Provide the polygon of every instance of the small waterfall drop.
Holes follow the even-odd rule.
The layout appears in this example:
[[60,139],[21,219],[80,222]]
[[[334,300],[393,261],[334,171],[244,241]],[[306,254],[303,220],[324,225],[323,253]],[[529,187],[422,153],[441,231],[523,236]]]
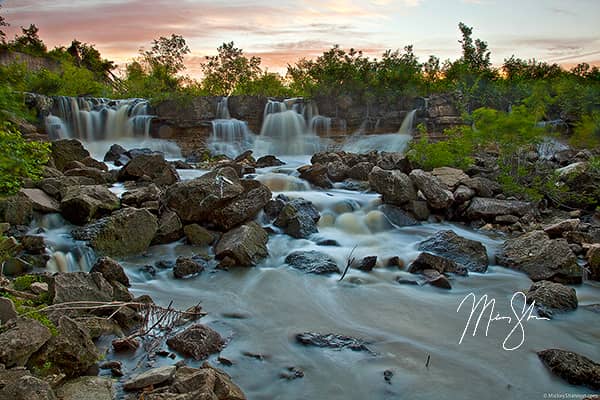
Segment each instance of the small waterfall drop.
[[143,99],[135,99],[115,100],[100,98],[91,98],[59,96],[54,98],[54,105],[51,113],[45,121],[48,134],[53,139],[74,138],[89,142],[138,137],[149,138],[150,124],[153,117],[149,111],[149,103]]
[[217,107],[216,119],[211,122],[212,126],[212,132],[207,142],[207,148],[214,154],[223,154],[228,157],[233,158],[252,147],[255,139],[255,135],[250,130],[246,122],[231,118],[228,106],[228,98],[226,96],[218,102]]
[[413,130],[417,111],[416,109],[413,110],[409,112],[408,112],[403,121],[398,131],[399,134],[404,134],[411,135]]

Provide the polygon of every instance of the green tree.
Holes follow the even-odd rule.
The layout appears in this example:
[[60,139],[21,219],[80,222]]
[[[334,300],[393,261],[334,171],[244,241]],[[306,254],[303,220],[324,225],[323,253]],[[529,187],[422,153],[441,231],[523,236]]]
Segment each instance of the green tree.
[[109,81],[111,78],[111,72],[115,67],[113,62],[102,58],[100,52],[92,45],[85,43],[83,43],[75,39],[65,51],[71,56],[75,65],[89,70],[95,74],[98,78],[98,80]]
[[235,47],[234,42],[224,43],[217,48],[217,56],[205,56],[205,62],[200,65],[204,74],[203,87],[209,94],[221,96],[227,96],[233,93],[239,85],[245,85],[254,80],[258,79],[262,71],[260,67],[261,61],[259,57],[253,56],[249,58],[245,56],[242,49]]
[[25,52],[36,55],[41,55],[47,53],[47,48],[43,41],[39,38],[39,28],[35,24],[31,24],[28,28],[21,27],[22,33],[20,36],[16,36],[14,40],[9,44],[16,50]]
[[164,37],[153,40],[151,50],[140,50],[142,61],[149,71],[163,70],[165,74],[173,76],[185,69],[184,59],[186,54],[191,52],[184,38],[179,35],[172,34],[170,38]]

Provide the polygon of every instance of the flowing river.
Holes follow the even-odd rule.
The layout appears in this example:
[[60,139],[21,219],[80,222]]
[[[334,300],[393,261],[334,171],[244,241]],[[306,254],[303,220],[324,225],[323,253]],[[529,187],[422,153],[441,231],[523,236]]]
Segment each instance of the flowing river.
[[[174,280],[171,270],[159,270],[152,277],[143,267],[161,260],[174,260],[177,256],[207,253],[210,249],[187,245],[181,242],[151,247],[145,254],[119,260],[127,270],[135,295],[149,294],[157,303],[184,309],[199,303],[208,314],[201,321],[219,332],[229,342],[220,356],[232,361],[232,366],[220,365],[215,354],[208,361],[228,372],[250,399],[451,399],[542,398],[545,393],[590,394],[590,389],[571,385],[552,375],[537,357],[536,352],[548,348],[560,348],[576,352],[596,360],[600,360],[600,327],[597,314],[580,306],[600,302],[599,283],[586,282],[576,287],[580,307],[576,311],[557,315],[553,320],[523,321],[524,341],[520,347],[512,351],[503,350],[503,342],[517,322],[511,309],[511,298],[516,291],[527,291],[532,281],[524,274],[494,265],[494,255],[504,239],[501,235],[472,230],[460,225],[445,223],[431,223],[399,228],[390,223],[378,209],[381,203],[378,194],[336,188],[328,190],[315,189],[297,176],[296,167],[310,163],[310,155],[279,156],[287,165],[257,170],[256,178],[271,188],[274,196],[281,193],[291,198],[301,197],[313,202],[320,212],[319,232],[309,239],[296,239],[283,234],[271,234],[268,242],[269,256],[256,267],[222,271],[209,269],[190,279]],[[342,282],[339,275],[324,276],[305,274],[286,265],[283,259],[292,251],[317,249],[332,256],[343,270],[349,257],[377,256],[380,264],[397,255],[407,266],[418,254],[418,243],[438,231],[447,229],[485,244],[491,263],[486,274],[470,273],[468,277],[454,277],[451,290],[397,283],[397,278],[410,276],[398,267],[379,266],[369,273],[351,269]],[[69,269],[88,268],[94,252],[70,238],[70,226],[51,216],[37,224],[46,227],[47,242],[61,254]],[[339,350],[304,346],[295,341],[295,335],[304,332],[334,333],[364,339],[370,351]],[[471,308],[469,301],[457,312],[460,302],[470,293],[496,300],[494,315],[513,316],[513,321],[492,321],[486,336],[487,316],[483,318],[475,337],[472,325],[459,345]],[[109,354],[108,358],[122,359],[125,370],[135,367],[141,356],[129,357]],[[281,379],[291,366],[303,370],[304,376],[296,380]],[[180,170],[182,179],[192,179],[206,171]],[[335,240],[340,246],[317,245],[324,239]],[[517,330],[509,343],[519,343],[521,330]],[[157,363],[172,364],[175,360],[158,358]],[[123,192],[122,185],[112,188],[117,193]],[[516,301],[515,308],[522,308],[522,302]],[[201,362],[187,361],[194,366]]]

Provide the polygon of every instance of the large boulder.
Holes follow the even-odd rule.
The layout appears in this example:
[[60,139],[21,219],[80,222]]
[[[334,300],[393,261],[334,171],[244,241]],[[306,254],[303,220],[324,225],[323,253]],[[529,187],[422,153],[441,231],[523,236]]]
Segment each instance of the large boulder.
[[196,324],[175,335],[167,340],[167,345],[172,349],[187,357],[191,357],[197,360],[206,359],[209,355],[220,352],[225,345],[225,342],[217,332],[207,326],[199,324]]
[[161,244],[170,243],[178,240],[183,237],[183,228],[182,223],[178,215],[174,211],[167,209],[160,216],[158,223],[158,228],[155,236],[152,241],[152,244]]
[[448,167],[441,167],[437,168],[434,168],[431,173],[437,178],[439,182],[443,184],[447,189],[452,190],[458,187],[461,181],[464,180],[469,179],[469,176],[463,171],[459,169]]
[[226,231],[247,221],[254,219],[259,212],[268,203],[272,196],[272,194],[268,187],[255,180],[242,180],[241,183],[244,189],[243,193],[231,200],[224,206],[219,208],[215,208],[208,216],[208,221],[215,227]]
[[573,352],[560,349],[547,349],[537,353],[542,362],[556,375],[573,385],[584,385],[595,390],[600,390],[600,365],[588,358]]
[[117,196],[104,186],[98,185],[93,185],[89,186],[74,186],[68,187],[63,197],[60,205],[63,216],[71,222],[78,225],[82,225],[92,220],[109,214],[120,207],[120,202]]
[[401,205],[417,199],[417,193],[413,181],[405,174],[398,170],[385,170],[376,166],[371,171],[369,175],[369,184],[374,191],[381,194],[385,203],[397,205]]
[[215,247],[215,254],[217,259],[221,259],[228,257],[236,261],[241,266],[252,266],[268,255],[267,246],[268,236],[265,230],[253,221],[236,228],[224,234]]
[[370,162],[364,161],[365,162],[360,162],[356,164],[349,168],[347,174],[349,178],[361,181],[368,181],[369,175],[374,166],[374,164]]
[[15,195],[4,198],[0,198],[0,222],[6,222],[12,225],[28,225],[31,221],[33,217],[33,204],[29,197],[22,193],[18,193]]
[[311,202],[301,198],[289,201],[285,204],[274,222],[275,226],[282,228],[285,233],[295,238],[306,238],[313,234],[318,232],[317,223],[320,218],[320,215],[318,211]]
[[502,190],[501,186],[496,182],[491,180],[484,177],[477,176],[472,178],[465,178],[461,180],[461,183],[466,186],[473,190],[478,197],[488,198],[492,197],[496,194],[500,193]]
[[553,313],[557,311],[559,312],[575,310],[578,305],[578,301],[575,289],[562,284],[548,281],[534,282],[526,294],[528,304],[535,303],[541,316],[552,317]]
[[119,210],[112,214],[82,228],[73,231],[74,238],[78,240],[87,240],[95,250],[104,255],[115,257],[139,254],[147,250],[158,229],[157,218],[146,209],[127,208]]
[[134,158],[119,171],[118,178],[119,181],[134,180],[138,180],[145,176],[149,178],[154,184],[161,186],[166,186],[171,185],[179,181],[179,176],[176,170],[171,164],[167,162],[161,154],[143,154]]
[[176,366],[162,366],[164,367],[155,368],[133,376],[123,384],[123,388],[128,391],[139,390],[155,385],[159,385],[171,382],[175,374],[176,370]]
[[71,273],[59,273],[50,277],[48,287],[48,295],[49,299],[52,304],[66,303],[80,301],[105,302],[109,302],[113,300],[113,288],[101,273],[95,272],[90,273],[80,272],[73,272]]
[[319,274],[339,273],[340,271],[335,260],[334,260],[326,254],[318,251],[296,251],[289,254],[285,259],[285,263],[286,263],[294,268],[301,270],[308,273]]
[[189,243],[194,245],[205,246],[209,246],[214,242],[216,238],[216,234],[205,228],[197,224],[191,224],[184,227],[184,233]]
[[105,155],[103,159],[103,161],[108,162],[113,162],[119,160],[127,151],[126,149],[121,146],[117,144],[113,144],[109,149]]
[[49,383],[43,380],[27,374],[25,374],[16,379],[10,381],[4,386],[0,388],[0,399],[13,400],[56,400],[57,398],[52,389]]
[[485,246],[479,242],[464,238],[456,234],[454,231],[448,230],[438,232],[431,237],[425,240],[419,244],[418,249],[425,252],[430,252],[449,259],[463,265],[471,272],[486,272],[488,264],[488,258]]
[[333,186],[331,181],[328,176],[327,166],[322,164],[316,163],[318,164],[308,165],[302,166],[297,169],[300,174],[299,177],[319,187],[324,188],[332,188]]
[[195,179],[178,183],[172,186],[167,190],[165,198],[165,204],[171,209],[176,212],[183,222],[190,223],[198,222],[202,223],[217,209],[224,207],[229,201],[235,198],[244,192],[244,187],[241,183],[236,171],[230,167],[226,167],[216,171],[212,171]]
[[512,239],[505,241],[500,252],[497,256],[497,262],[501,265],[524,272],[534,281],[547,280],[564,283],[577,283],[582,281],[582,269],[578,266],[576,257],[565,239],[551,239],[544,231],[533,231]]
[[77,139],[62,139],[51,142],[51,157],[57,169],[63,171],[67,164],[72,161],[81,161],[91,156],[89,153]]
[[407,156],[403,153],[395,152],[381,152],[379,155],[379,159],[377,162],[377,166],[385,170],[399,170],[406,174],[410,173],[411,169],[412,169],[410,161]]
[[122,266],[118,262],[113,259],[109,257],[100,257],[96,262],[91,269],[89,273],[98,272],[109,282],[117,281],[127,287],[130,286],[129,280]]
[[43,213],[58,213],[60,210],[60,204],[52,197],[47,194],[43,191],[39,189],[21,189],[20,192],[26,196],[30,200],[32,204],[33,210]]
[[25,365],[31,356],[43,346],[52,336],[49,329],[37,321],[29,318],[20,318],[12,320],[2,327],[8,328],[0,334],[0,363],[8,367]]
[[82,375],[93,365],[98,361],[99,353],[87,331],[75,321],[65,315],[59,318],[57,334],[50,339],[43,348],[30,359],[30,365],[40,367],[49,362],[53,373],[63,373],[69,377],[73,377]]
[[160,200],[162,193],[161,189],[154,183],[149,183],[151,184],[146,184],[129,189],[129,190],[121,195],[121,200],[123,204],[135,207],[142,208],[144,207],[144,205],[150,202],[157,202]]
[[503,200],[492,198],[475,197],[471,201],[466,211],[467,217],[472,220],[482,219],[487,220],[492,220],[501,215],[512,215],[521,217],[536,210],[532,203],[512,200]]
[[417,187],[425,197],[429,206],[433,209],[442,210],[446,209],[452,204],[454,200],[452,192],[448,190],[444,184],[431,174],[419,169],[416,169],[410,172],[410,177]]
[[50,196],[60,200],[65,195],[68,188],[72,186],[81,186],[96,185],[95,180],[84,176],[62,176],[58,177],[52,177],[43,179],[37,183],[37,187],[44,191],[44,192]]
[[326,164],[327,170],[327,175],[331,181],[336,182],[341,182],[349,176],[349,172],[350,168],[342,161],[333,161],[335,162],[330,162]]
[[114,182],[114,178],[112,174],[108,172],[99,169],[85,166],[81,168],[70,169],[64,172],[64,176],[76,176],[85,177],[90,179],[94,181],[95,183],[100,185]]

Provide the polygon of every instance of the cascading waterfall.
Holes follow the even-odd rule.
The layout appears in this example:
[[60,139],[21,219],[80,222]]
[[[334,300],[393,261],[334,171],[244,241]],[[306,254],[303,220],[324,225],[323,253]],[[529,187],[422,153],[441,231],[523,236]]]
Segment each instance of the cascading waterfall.
[[417,110],[415,109],[409,112],[408,112],[403,121],[398,131],[399,134],[402,134],[411,135],[412,133],[415,121],[416,115]]
[[231,118],[228,106],[228,98],[225,97],[217,103],[217,119],[212,121],[212,133],[208,140],[207,145],[208,149],[214,154],[223,154],[232,158],[251,148],[255,139],[254,135],[250,130],[246,122],[237,119]]
[[48,135],[53,139],[74,138],[91,142],[96,141],[138,137],[149,138],[150,124],[153,116],[149,114],[149,103],[143,99],[112,100],[101,98],[89,98],[60,96],[55,98],[52,113],[45,119]]
[[[342,147],[344,151],[360,153],[367,153],[374,150],[380,151],[401,152],[405,150],[408,143],[412,138],[411,132],[415,122],[416,114],[416,109],[407,113],[397,133],[364,135],[364,127],[355,134],[349,137]],[[366,124],[366,119],[362,124]]]

